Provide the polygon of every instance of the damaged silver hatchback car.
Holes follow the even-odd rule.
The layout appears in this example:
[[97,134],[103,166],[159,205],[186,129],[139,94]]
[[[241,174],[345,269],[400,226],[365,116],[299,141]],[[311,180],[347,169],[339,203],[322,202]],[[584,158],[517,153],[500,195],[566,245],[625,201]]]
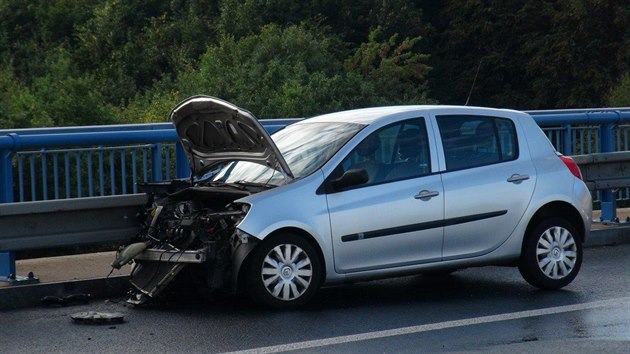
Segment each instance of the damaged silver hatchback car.
[[329,114],[300,121],[269,136],[251,113],[225,101],[207,96],[194,96],[180,103],[170,114],[192,169],[192,180],[147,184],[142,187],[152,198],[137,240],[120,251],[113,267],[134,260],[131,281],[137,291],[128,301],[138,304],[158,295],[185,267],[193,265],[204,270],[198,275],[209,289],[245,290],[256,302],[275,307],[292,307],[306,303],[322,285],[429,272],[447,272],[471,266],[502,265],[517,266],[526,281],[539,288],[554,289],[564,287],[576,277],[582,262],[582,245],[588,235],[591,221],[591,196],[581,178],[578,166],[569,158],[558,154],[529,114],[510,110],[445,106],[399,106],[362,109]]

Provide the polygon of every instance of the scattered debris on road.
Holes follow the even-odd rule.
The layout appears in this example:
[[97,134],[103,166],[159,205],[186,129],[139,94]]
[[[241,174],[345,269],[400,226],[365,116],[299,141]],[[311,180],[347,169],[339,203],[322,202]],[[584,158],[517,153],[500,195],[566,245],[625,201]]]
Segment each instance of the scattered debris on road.
[[81,312],[75,313],[70,315],[71,319],[76,323],[85,324],[105,324],[124,323],[124,314],[115,312],[105,312],[87,311],[85,312]]

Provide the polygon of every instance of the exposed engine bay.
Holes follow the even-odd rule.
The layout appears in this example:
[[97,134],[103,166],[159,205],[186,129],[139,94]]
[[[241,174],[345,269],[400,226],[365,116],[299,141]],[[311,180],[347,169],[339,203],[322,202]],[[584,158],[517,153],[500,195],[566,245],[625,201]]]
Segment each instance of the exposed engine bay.
[[170,282],[187,266],[195,266],[202,269],[203,277],[208,290],[229,290],[234,284],[233,275],[233,261],[236,250],[244,243],[255,242],[240,234],[235,227],[245,215],[246,205],[233,204],[234,200],[260,191],[265,188],[258,186],[232,183],[205,185],[193,185],[189,182],[174,181],[166,183],[151,183],[139,185],[141,191],[150,195],[146,210],[138,216],[143,227],[132,243],[120,248],[112,267],[119,268],[126,263],[133,262],[130,282],[135,289],[128,294],[127,303],[141,304],[161,293]]
[[258,239],[241,232],[236,228],[246,215],[251,205],[234,202],[241,198],[288,183],[294,178],[278,147],[256,118],[249,112],[215,97],[197,95],[180,102],[172,111],[170,116],[187,159],[190,170],[190,179],[138,184],[140,191],[149,195],[147,207],[139,216],[141,230],[128,245],[120,249],[111,267],[118,268],[130,262],[134,263],[131,275],[131,283],[135,290],[129,294],[127,302],[139,305],[159,295],[182,272],[194,271],[193,281],[213,292],[217,290],[232,290],[236,288],[240,268],[246,257],[258,243]]

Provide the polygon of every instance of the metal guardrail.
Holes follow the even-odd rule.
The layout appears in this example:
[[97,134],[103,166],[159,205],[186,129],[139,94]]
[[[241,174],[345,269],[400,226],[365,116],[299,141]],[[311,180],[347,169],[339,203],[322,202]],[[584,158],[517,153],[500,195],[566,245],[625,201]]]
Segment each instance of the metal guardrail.
[[[0,231],[0,252],[16,251],[31,249],[119,241],[129,241],[141,229],[135,217],[139,209],[147,203],[147,194],[124,195],[43,201],[0,204]],[[630,152],[615,152],[572,156],[580,167],[586,184],[592,191],[610,188],[630,187]],[[16,274],[14,268],[10,274]],[[0,276],[0,280],[9,280],[4,278]]]
[[31,249],[127,240],[136,234],[140,228],[136,215],[140,207],[146,204],[147,200],[146,194],[127,195],[98,197],[32,202],[0,204],[0,227],[3,231],[0,235],[0,251],[14,251]]
[[[188,177],[190,173],[187,160],[172,123],[33,129],[0,130],[0,231],[0,281],[16,282],[22,278],[15,275],[15,250],[101,242],[126,239],[132,236],[137,228],[134,216],[138,205],[144,204],[141,197],[123,195],[129,192],[137,193],[136,184],[139,176],[145,181],[159,181],[165,179]],[[264,128],[271,133],[300,119],[260,120]],[[140,172],[136,167],[139,161],[144,166]],[[32,198],[30,202],[25,200],[28,192]],[[20,203],[15,203],[15,189]],[[73,215],[69,220],[65,215]]]
[[30,202],[0,204],[0,268],[0,281],[11,282],[31,282],[30,278],[16,276],[14,251],[31,249],[128,240],[136,234],[140,228],[136,215],[140,207],[148,202],[146,194],[127,195],[83,198]]
[[[171,123],[118,125],[102,126],[58,128],[5,130],[0,130],[0,202],[28,201],[126,194],[137,193],[136,182],[160,181],[189,176],[188,162]],[[260,120],[267,131],[273,132],[298,119]]]
[[590,190],[614,189],[630,187],[630,151],[622,151],[624,152],[601,153],[585,155],[577,155],[572,157],[579,166],[586,184]]
[[[69,199],[45,201],[0,204],[0,229],[4,231],[0,236],[0,251],[14,251],[39,248],[129,240],[140,229],[135,216],[140,207],[144,206],[148,200],[146,194],[131,194],[126,195]],[[585,182],[590,190],[630,187],[630,151],[573,156],[574,161],[580,166]]]
[[[552,126],[560,126],[564,131],[564,135],[561,142],[557,142],[556,149],[566,155],[571,155],[576,144],[571,139],[571,135],[572,129],[575,124],[586,126],[599,125],[598,134],[594,135],[598,141],[596,153],[605,153],[614,152],[617,147],[621,132],[617,129],[621,124],[630,122],[630,108],[624,107],[625,108],[581,110],[557,111],[535,111],[529,112],[541,127]],[[601,207],[601,218],[604,220],[612,220],[616,219],[616,199],[612,189],[604,189],[599,191],[599,199]],[[588,140],[594,139],[589,137]]]
[[[108,236],[108,231],[88,229],[97,225],[119,225],[108,222],[101,223],[99,217],[119,218],[131,223],[130,210],[123,206],[105,211],[93,207],[92,203],[106,203],[104,197],[92,198],[79,198],[85,195],[90,196],[134,192],[133,184],[140,174],[147,180],[156,181],[174,174],[178,179],[189,175],[188,164],[172,124],[168,123],[127,125],[9,130],[0,130],[0,203],[12,203],[15,199],[16,183],[19,200],[24,200],[28,190],[31,196],[41,195],[42,200],[63,197],[80,197],[76,199],[26,203],[37,211],[41,202],[43,209],[21,219],[22,227],[17,224],[0,224],[0,275],[15,274],[15,261],[13,251],[26,248],[56,246],[66,244],[105,241],[131,234],[134,228],[128,225]],[[557,150],[567,155],[585,151],[601,153],[613,152],[617,149],[629,149],[627,128],[623,135],[619,128],[622,123],[630,123],[630,108],[615,108],[611,109],[536,111],[529,112],[546,133]],[[63,222],[56,212],[80,213],[81,209],[72,209],[71,205],[82,205],[92,205],[86,212],[84,220],[93,220],[92,226]],[[602,189],[600,193],[603,220],[612,220],[615,216],[615,200],[611,189]],[[270,133],[300,119],[278,119],[260,121]],[[120,144],[131,145],[128,149],[138,149],[138,145],[146,147],[146,154],[141,152],[138,158],[132,151],[127,156],[126,147],[115,146]],[[27,225],[45,225],[49,222],[48,231],[36,232]],[[136,165],[140,159],[144,164],[142,172],[132,169],[127,171],[127,165]],[[76,232],[65,228],[63,234],[55,227],[77,226]],[[47,175],[49,164],[53,169],[52,178]],[[0,209],[0,219],[10,208]],[[108,200],[123,200],[122,196],[114,196]],[[78,151],[90,151],[85,156],[80,156]],[[622,181],[616,180],[615,188],[622,186]],[[94,186],[92,180],[96,174],[98,183]],[[14,164],[19,168],[14,179]],[[52,189],[45,190],[52,179]],[[605,185],[594,183],[592,187],[596,188]],[[39,177],[35,166],[41,166]],[[47,150],[66,146],[65,149]],[[88,177],[81,174],[87,169]],[[23,185],[25,178],[30,185]],[[132,187],[127,188],[129,179]]]

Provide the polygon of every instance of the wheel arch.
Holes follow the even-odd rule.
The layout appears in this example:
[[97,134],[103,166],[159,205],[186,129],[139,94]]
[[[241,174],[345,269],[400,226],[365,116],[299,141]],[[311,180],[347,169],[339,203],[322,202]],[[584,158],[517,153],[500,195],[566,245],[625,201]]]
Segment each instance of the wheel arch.
[[524,247],[527,237],[539,223],[548,218],[555,217],[559,217],[567,220],[570,224],[574,226],[578,232],[581,242],[585,242],[586,231],[584,222],[580,214],[576,208],[568,202],[560,201],[555,201],[546,204],[539,208],[530,220],[526,229],[525,235],[522,242],[521,249]]
[[249,267],[249,263],[252,258],[253,250],[261,243],[268,239],[280,234],[287,233],[298,235],[310,243],[316,251],[321,264],[321,283],[324,283],[326,276],[326,261],[323,252],[319,243],[311,234],[301,228],[293,227],[283,227],[272,232],[263,239],[247,250],[247,254],[241,258],[237,268],[238,269],[238,273],[234,280],[236,281],[235,290],[239,291],[243,289],[243,285],[245,282],[245,270]]

